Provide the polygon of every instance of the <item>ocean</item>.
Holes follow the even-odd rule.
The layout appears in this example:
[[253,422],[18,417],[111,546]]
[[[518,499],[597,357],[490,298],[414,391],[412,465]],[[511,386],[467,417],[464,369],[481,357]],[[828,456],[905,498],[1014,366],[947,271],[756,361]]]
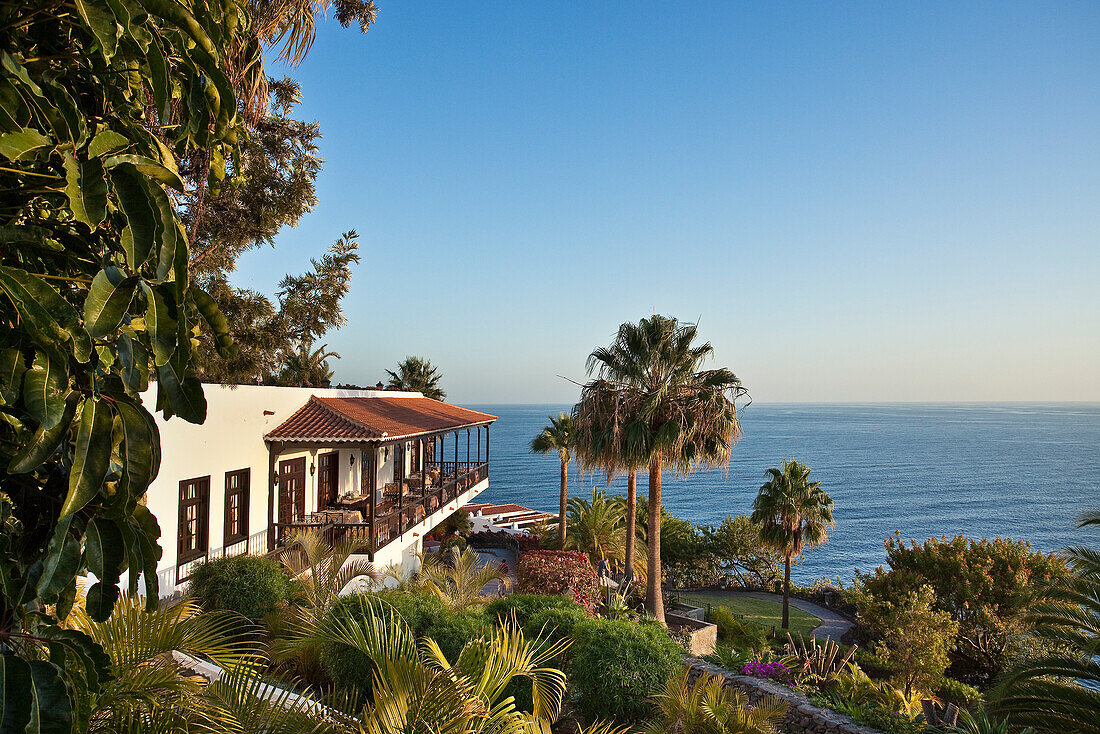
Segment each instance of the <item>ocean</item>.
[[[717,523],[727,515],[749,513],[766,469],[792,458],[806,463],[834,500],[836,525],[824,546],[810,550],[791,574],[802,584],[823,577],[851,580],[855,569],[868,572],[885,561],[884,540],[898,530],[905,539],[961,534],[976,538],[1000,536],[1026,540],[1038,549],[1050,552],[1074,543],[1100,547],[1100,532],[1075,529],[1075,518],[1085,509],[1100,506],[1100,404],[752,404],[741,411],[743,438],[735,445],[728,473],[718,470],[679,477],[668,471],[663,480],[663,502],[673,514],[698,523]],[[565,405],[485,405],[472,407],[500,416],[491,429],[490,487],[480,501],[519,503],[535,509],[557,512],[558,458],[530,454],[529,443],[551,414],[570,409]],[[582,477],[574,464],[570,473],[569,496],[585,495],[607,483],[602,475]],[[618,477],[607,491],[625,495],[625,477]],[[639,494],[645,494],[647,475],[639,475]]]

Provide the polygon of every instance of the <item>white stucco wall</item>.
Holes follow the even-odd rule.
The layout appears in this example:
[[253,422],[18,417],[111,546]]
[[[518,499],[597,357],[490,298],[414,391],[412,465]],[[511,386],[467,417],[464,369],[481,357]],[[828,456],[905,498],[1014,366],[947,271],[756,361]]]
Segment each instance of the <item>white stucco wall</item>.
[[[163,555],[160,564],[162,585],[175,578],[180,481],[210,476],[208,547],[213,550],[223,547],[225,473],[246,468],[250,469],[249,534],[257,541],[266,535],[268,527],[268,451],[262,436],[282,423],[307,402],[312,395],[323,397],[422,397],[418,392],[402,393],[390,391],[206,385],[204,389],[208,405],[206,422],[201,425],[190,424],[178,418],[165,421],[155,412],[162,448],[162,461],[159,473],[147,493],[147,505],[160,524]],[[359,451],[343,449],[338,459],[340,493],[360,486]],[[306,455],[306,513],[315,511],[318,475],[309,471],[321,451],[280,454],[279,461]],[[150,411],[155,408],[156,395],[154,386],[141,397]],[[397,543],[392,543],[382,553],[401,553]],[[392,561],[376,557],[376,566],[383,567]]]

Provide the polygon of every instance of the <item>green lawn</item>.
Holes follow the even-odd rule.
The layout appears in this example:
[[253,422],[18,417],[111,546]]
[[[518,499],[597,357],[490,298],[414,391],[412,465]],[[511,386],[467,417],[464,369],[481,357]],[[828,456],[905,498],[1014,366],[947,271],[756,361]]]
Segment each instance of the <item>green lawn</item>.
[[[722,605],[728,607],[736,614],[743,614],[746,620],[769,628],[775,626],[778,632],[781,625],[782,613],[782,603],[731,594],[720,591],[686,592],[679,595],[681,602],[705,608],[708,603],[713,606]],[[806,636],[821,623],[819,618],[791,606],[790,611],[790,627],[792,633],[800,633]]]

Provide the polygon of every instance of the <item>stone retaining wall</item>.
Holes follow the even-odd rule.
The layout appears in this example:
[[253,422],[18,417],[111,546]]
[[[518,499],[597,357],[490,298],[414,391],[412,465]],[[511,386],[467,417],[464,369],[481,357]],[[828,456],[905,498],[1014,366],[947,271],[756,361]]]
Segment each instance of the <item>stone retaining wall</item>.
[[882,734],[877,730],[863,725],[847,716],[831,710],[816,707],[801,693],[769,680],[740,675],[693,657],[685,657],[685,663],[691,671],[692,683],[703,674],[724,678],[726,684],[746,693],[750,702],[755,703],[766,697],[778,699],[789,705],[784,723],[786,731],[795,734]]
[[670,612],[666,614],[666,623],[671,631],[682,633],[686,633],[688,637],[688,654],[694,656],[706,656],[714,653],[717,640],[717,629],[716,625],[690,617]]

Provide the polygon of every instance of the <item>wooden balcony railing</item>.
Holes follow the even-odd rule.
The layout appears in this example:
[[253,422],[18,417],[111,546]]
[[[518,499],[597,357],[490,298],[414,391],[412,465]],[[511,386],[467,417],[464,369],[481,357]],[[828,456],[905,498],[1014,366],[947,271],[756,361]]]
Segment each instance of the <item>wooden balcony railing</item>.
[[[315,514],[290,523],[277,524],[277,544],[282,545],[290,532],[300,529],[317,529],[323,532],[331,544],[349,536],[361,540],[366,552],[378,552],[394,539],[455,500],[488,476],[488,463],[464,462],[431,462],[425,466],[424,477],[434,468],[438,468],[441,479],[438,485],[420,486],[420,472],[395,483],[395,489],[385,494],[386,499],[375,506],[374,533],[369,518],[369,508],[355,505],[363,517],[362,521],[348,522],[329,512]],[[399,494],[396,489],[398,485],[403,489]]]

